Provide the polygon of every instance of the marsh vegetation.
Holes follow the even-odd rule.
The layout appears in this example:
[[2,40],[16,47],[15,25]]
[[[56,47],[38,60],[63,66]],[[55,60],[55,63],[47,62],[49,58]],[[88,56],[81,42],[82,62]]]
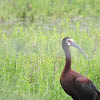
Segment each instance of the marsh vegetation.
[[[92,2],[83,0],[80,1],[76,0],[73,2],[70,0],[64,0],[60,1],[54,0],[55,1],[49,0],[43,0],[39,1],[35,0],[29,0],[28,2],[24,0],[18,0],[17,2],[12,0],[1,0],[0,19],[4,24],[0,24],[0,100],[67,100],[71,100],[71,98],[65,93],[60,84],[60,76],[64,66],[65,62],[65,56],[62,47],[61,43],[63,38],[67,36],[71,37],[79,46],[81,46],[87,55],[88,59],[85,59],[81,52],[74,48],[70,48],[72,56],[72,69],[86,76],[91,79],[98,89],[100,91],[100,55],[99,57],[100,51],[100,22],[99,17],[94,17],[93,18],[94,14],[99,16],[99,9],[100,1],[96,0]],[[9,24],[9,21],[13,20],[14,24]],[[20,19],[16,23],[16,17]],[[84,17],[88,15],[93,17]]]

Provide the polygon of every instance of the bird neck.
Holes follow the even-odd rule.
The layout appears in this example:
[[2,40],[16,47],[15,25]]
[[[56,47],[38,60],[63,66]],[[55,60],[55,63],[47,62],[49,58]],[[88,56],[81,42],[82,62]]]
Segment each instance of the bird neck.
[[66,70],[72,69],[71,68],[71,56],[69,48],[66,48],[65,54],[66,58],[66,63],[65,64]]

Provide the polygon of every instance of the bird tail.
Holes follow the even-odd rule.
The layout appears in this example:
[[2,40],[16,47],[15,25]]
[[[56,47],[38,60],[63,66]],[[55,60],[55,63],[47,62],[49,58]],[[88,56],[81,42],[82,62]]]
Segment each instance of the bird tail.
[[100,91],[97,90],[97,93],[100,99]]

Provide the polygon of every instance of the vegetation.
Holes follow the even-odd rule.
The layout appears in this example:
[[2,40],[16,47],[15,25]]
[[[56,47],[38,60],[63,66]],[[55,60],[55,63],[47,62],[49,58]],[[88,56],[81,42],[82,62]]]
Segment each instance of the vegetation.
[[[0,21],[3,25],[0,24],[0,100],[67,100],[72,100],[70,96],[66,95],[60,84],[60,76],[64,66],[65,61],[65,57],[64,53],[62,49],[62,44],[61,42],[64,37],[68,36],[72,38],[75,42],[81,46],[89,58],[86,60],[84,56],[76,49],[72,47],[70,48],[72,55],[72,68],[76,71],[90,78],[100,91],[100,86],[99,82],[100,78],[100,55],[99,57],[100,51],[100,24],[98,18],[96,24],[91,24],[91,17],[89,17],[88,23],[84,23],[84,18],[82,23],[78,22],[73,23],[69,18],[75,17],[79,18],[87,16],[95,16],[96,18],[100,15],[100,0],[16,0],[0,0]],[[23,26],[19,23],[22,21],[32,22],[33,23],[26,26]],[[9,22],[20,22],[16,25],[10,24]],[[82,30],[82,25],[88,29],[83,28]],[[45,26],[44,24],[45,21]]]
[[[50,30],[44,31],[41,27],[37,27],[37,26],[33,24],[29,26],[26,28],[18,24],[16,25],[11,33],[7,33],[0,29],[0,100],[67,100],[72,100],[70,96],[66,95],[60,84],[60,76],[64,66],[65,61],[65,57],[64,53],[62,49],[61,40],[66,36],[70,36],[75,42],[81,46],[86,53],[88,57],[87,61],[84,56],[76,49],[72,47],[70,48],[72,55],[72,68],[78,72],[86,76],[91,79],[98,89],[100,90],[100,55],[99,57],[100,51],[100,29],[99,31],[100,26],[97,28],[90,24],[88,27],[88,31],[86,30],[80,30],[80,24],[81,23],[77,22],[74,29],[73,30],[70,26],[70,21],[67,17],[66,19],[61,21],[59,25],[54,27]],[[64,31],[67,30],[67,32]]]
[[0,0],[0,20],[4,21],[9,19],[10,20],[11,20],[15,21],[17,17],[18,18],[21,20],[35,21],[35,20],[40,18],[43,17],[52,16],[54,18],[60,17],[60,18],[65,16],[70,17],[81,16],[85,17],[83,16],[100,16],[100,0],[91,0],[93,1],[89,0],[16,0],[18,1],[14,0]]

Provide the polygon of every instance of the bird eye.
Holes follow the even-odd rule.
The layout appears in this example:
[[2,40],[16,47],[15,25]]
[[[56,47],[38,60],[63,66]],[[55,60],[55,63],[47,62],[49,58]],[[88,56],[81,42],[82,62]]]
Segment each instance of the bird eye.
[[70,42],[72,41],[68,39],[67,42],[71,43]]
[[67,41],[70,42],[70,40]]

